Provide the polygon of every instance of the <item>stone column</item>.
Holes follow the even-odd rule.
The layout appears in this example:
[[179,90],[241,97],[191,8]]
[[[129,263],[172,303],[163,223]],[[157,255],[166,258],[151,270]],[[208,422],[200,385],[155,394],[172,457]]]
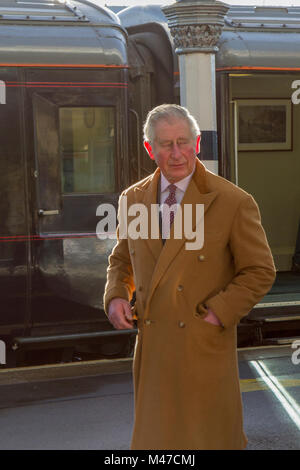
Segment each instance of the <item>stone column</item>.
[[218,154],[216,108],[215,54],[218,50],[217,44],[224,25],[224,18],[230,6],[215,0],[177,0],[174,4],[161,8],[168,19],[169,28],[174,39],[175,51],[179,56],[181,104],[188,108],[198,121],[201,131],[201,159],[208,169],[218,174]]

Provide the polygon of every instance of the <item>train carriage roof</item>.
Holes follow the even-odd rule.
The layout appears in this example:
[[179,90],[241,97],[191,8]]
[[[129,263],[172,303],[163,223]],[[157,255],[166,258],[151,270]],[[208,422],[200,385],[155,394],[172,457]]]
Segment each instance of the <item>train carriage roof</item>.
[[279,69],[300,68],[300,8],[296,7],[255,7],[231,7],[225,19],[225,26],[218,45],[219,49],[217,56],[217,68],[236,67],[251,67],[265,69]]
[[51,65],[60,64],[68,66],[91,66],[110,65],[123,66],[127,64],[127,53],[126,49],[127,33],[121,25],[118,16],[107,8],[100,6],[98,0],[73,0],[69,1],[55,0],[0,0],[0,64],[5,65],[24,65],[28,64],[41,65]]
[[[244,6],[234,6],[229,9],[225,19],[225,24],[218,44],[219,50],[216,56],[216,66],[218,70],[236,68],[247,68],[252,67],[258,69],[300,69],[300,7],[266,7]],[[122,24],[129,31],[147,24],[150,29],[152,24],[158,22],[167,31],[167,21],[160,7],[156,5],[129,7],[118,13]]]

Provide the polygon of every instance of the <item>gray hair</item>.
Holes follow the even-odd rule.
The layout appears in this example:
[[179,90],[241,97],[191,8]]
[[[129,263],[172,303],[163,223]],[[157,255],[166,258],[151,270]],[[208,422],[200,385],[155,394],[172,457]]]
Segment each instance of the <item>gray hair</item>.
[[190,128],[194,140],[196,140],[197,136],[201,134],[198,124],[196,120],[185,107],[180,106],[175,104],[163,104],[152,109],[148,114],[143,128],[144,134],[144,140],[150,142],[150,144],[153,144],[155,139],[155,126],[159,120],[163,119],[169,121],[175,118],[178,119],[184,119],[188,124]]

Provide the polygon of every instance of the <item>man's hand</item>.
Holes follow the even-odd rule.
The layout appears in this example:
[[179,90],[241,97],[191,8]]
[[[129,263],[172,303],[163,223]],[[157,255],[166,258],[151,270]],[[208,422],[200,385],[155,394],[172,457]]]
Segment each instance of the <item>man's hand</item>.
[[116,329],[133,329],[133,323],[131,307],[130,303],[126,300],[122,298],[115,298],[110,301],[108,309],[108,316],[109,320]]
[[204,317],[204,321],[206,321],[214,325],[219,326],[223,326],[221,322],[220,322],[218,318],[215,314],[211,309],[207,308],[208,314]]

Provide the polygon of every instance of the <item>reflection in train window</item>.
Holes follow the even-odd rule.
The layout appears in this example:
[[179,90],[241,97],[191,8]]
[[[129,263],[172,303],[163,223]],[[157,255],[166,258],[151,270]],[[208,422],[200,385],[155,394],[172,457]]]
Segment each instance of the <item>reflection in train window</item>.
[[114,108],[110,107],[63,107],[59,109],[60,144],[62,163],[62,189],[64,194],[73,193],[100,193],[115,192],[115,127]]

